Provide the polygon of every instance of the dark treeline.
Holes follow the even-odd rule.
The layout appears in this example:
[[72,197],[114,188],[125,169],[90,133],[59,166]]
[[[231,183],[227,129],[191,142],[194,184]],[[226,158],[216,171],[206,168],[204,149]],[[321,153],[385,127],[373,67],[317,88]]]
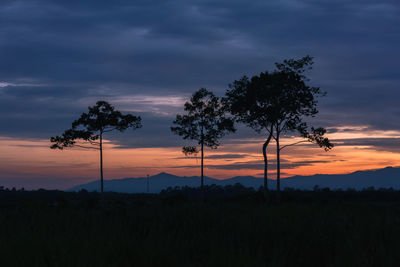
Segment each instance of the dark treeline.
[[[238,200],[251,202],[265,204],[264,193],[264,188],[261,187],[257,190],[251,187],[246,187],[238,183],[237,184],[224,186],[214,185],[205,185],[203,189],[199,187],[169,187],[163,190],[158,194],[133,194],[110,192],[99,193],[97,192],[89,192],[83,189],[78,192],[68,192],[57,190],[29,190],[0,187],[0,207],[12,206],[17,204],[34,205],[34,204],[57,207],[66,205],[79,207],[94,208],[103,205],[112,205],[116,203],[123,205],[128,205],[134,203],[172,203],[198,201],[203,201],[205,196],[205,202],[222,201],[234,201]],[[362,190],[346,189],[348,190],[332,190],[328,187],[320,189],[317,185],[313,190],[300,190],[289,188],[285,188],[281,193],[282,203],[299,202],[316,202],[320,201],[329,202],[356,201],[392,201],[396,202],[400,201],[400,190],[396,190],[389,188],[381,188],[377,189],[373,187],[366,188]],[[275,197],[269,198],[269,204],[275,204]],[[273,189],[270,193],[274,197],[277,192]]]

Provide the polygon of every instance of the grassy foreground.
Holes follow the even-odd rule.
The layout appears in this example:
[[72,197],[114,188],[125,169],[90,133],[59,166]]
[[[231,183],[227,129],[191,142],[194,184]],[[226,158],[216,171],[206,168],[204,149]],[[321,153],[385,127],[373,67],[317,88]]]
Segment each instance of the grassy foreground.
[[157,196],[110,194],[101,199],[97,194],[81,194],[58,192],[0,192],[0,266],[217,266],[398,266],[400,259],[400,209],[399,192],[394,193],[397,197],[381,200],[377,197],[348,196],[343,198],[313,197],[313,192],[284,192],[282,205],[264,204],[258,192],[234,197],[208,199],[206,203],[180,195]]

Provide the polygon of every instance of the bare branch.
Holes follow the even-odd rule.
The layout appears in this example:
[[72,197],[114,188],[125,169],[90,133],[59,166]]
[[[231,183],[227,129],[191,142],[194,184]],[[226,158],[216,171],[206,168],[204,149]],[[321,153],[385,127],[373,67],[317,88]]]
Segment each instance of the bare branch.
[[99,148],[93,147],[89,147],[75,144],[74,146],[77,147],[88,149],[92,149],[99,150]]
[[296,145],[301,143],[310,142],[312,141],[309,140],[301,140],[303,141],[299,141],[291,144],[285,145],[278,149],[281,150],[287,147]]
[[103,133],[105,133],[113,131],[117,129],[116,127],[111,127],[113,128],[108,128],[107,130],[103,130]]
[[100,144],[100,142],[96,142],[91,140],[88,140],[88,141],[90,144],[99,146]]

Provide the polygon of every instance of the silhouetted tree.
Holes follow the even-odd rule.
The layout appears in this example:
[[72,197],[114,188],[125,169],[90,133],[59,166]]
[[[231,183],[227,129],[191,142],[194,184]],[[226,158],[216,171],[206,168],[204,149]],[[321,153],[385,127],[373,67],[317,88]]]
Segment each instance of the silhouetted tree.
[[266,139],[263,145],[262,149],[264,161],[264,198],[267,199],[268,195],[268,166],[267,149],[273,134],[273,124],[270,120],[269,115],[271,108],[268,104],[269,100],[269,96],[264,89],[262,84],[258,83],[256,79],[252,79],[253,83],[244,75],[240,80],[236,81],[229,85],[230,90],[226,91],[226,96],[223,100],[226,108],[234,115],[236,120],[245,124],[254,130],[258,133],[266,134]]
[[[326,136],[325,138],[326,129],[321,127],[317,128],[312,127],[309,132],[307,123],[302,120],[306,117],[315,117],[318,112],[317,107],[318,102],[317,99],[318,96],[323,96],[327,93],[322,93],[319,87],[312,87],[306,84],[310,80],[303,74],[308,70],[312,70],[313,61],[312,57],[307,56],[297,60],[292,59],[286,60],[282,63],[276,63],[277,70],[274,73],[276,80],[273,86],[277,88],[278,92],[275,97],[275,104],[276,108],[273,114],[272,119],[274,123],[275,133],[273,136],[276,142],[277,166],[277,195],[279,198],[280,186],[280,153],[282,149],[304,142],[313,142],[326,150],[330,150],[334,146]],[[297,132],[302,137],[306,139],[301,141],[286,145],[280,147],[280,137],[289,132]]]
[[[201,157],[201,191],[204,187],[204,146],[216,149],[220,144],[219,139],[229,132],[235,132],[233,120],[225,116],[225,111],[221,103],[220,99],[211,92],[204,88],[202,88],[194,93],[191,98],[190,101],[185,103],[184,110],[188,113],[185,115],[177,115],[173,123],[178,126],[171,127],[171,131],[186,139],[197,141],[200,147]],[[185,155],[196,154],[200,151],[196,146],[184,146],[182,150]]]
[[[287,147],[304,142],[313,142],[327,150],[331,149],[333,145],[324,135],[327,131],[323,128],[312,128],[309,130],[308,124],[302,120],[306,117],[313,117],[319,112],[316,108],[317,104],[317,97],[325,95],[318,87],[312,87],[306,84],[308,80],[304,72],[311,69],[313,62],[311,56],[307,56],[297,60],[292,59],[286,60],[282,63],[276,63],[276,70],[272,72],[266,72],[262,73],[258,76],[253,76],[250,80],[245,76],[232,84],[226,94],[226,102],[229,109],[234,116],[240,121],[245,123],[258,132],[266,131],[268,137],[263,146],[264,164],[265,164],[264,173],[265,188],[267,181],[267,164],[266,149],[272,137],[276,141],[277,147],[276,151],[277,157],[277,196],[279,201],[280,183],[280,154],[281,150]],[[302,137],[306,139],[301,141],[286,145],[280,147],[280,139],[285,133],[296,132]]]
[[[103,193],[103,134],[116,130],[122,132],[130,127],[134,130],[142,127],[141,122],[141,118],[130,114],[124,115],[119,111],[116,111],[112,105],[105,101],[98,101],[94,107],[88,107],[89,111],[88,113],[83,113],[78,120],[75,120],[72,124],[72,128],[67,130],[60,136],[51,137],[50,140],[53,144],[50,148],[63,150],[64,148],[77,147],[91,149],[95,149],[100,151],[100,167],[101,193]],[[76,142],[80,140],[82,142]]]

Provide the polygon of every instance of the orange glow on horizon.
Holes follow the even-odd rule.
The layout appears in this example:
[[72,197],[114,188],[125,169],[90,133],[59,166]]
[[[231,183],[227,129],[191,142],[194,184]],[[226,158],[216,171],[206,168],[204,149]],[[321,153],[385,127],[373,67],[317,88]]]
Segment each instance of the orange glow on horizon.
[[[93,151],[76,148],[63,150],[51,150],[49,140],[28,140],[0,137],[0,163],[0,172],[3,178],[56,177],[61,178],[88,178],[97,179],[99,175],[99,158],[98,151]],[[337,145],[333,150],[326,152],[312,144],[304,144],[283,149],[281,154],[282,166],[282,178],[297,175],[330,174],[339,174],[348,173],[360,170],[377,169],[389,166],[400,166],[400,153],[389,151],[379,150],[371,146],[357,146]],[[105,179],[110,179],[130,177],[144,177],[148,174],[153,175],[162,172],[183,176],[198,176],[200,172],[200,160],[195,158],[185,158],[180,147],[160,148],[142,148],[122,149],[106,141],[104,155],[104,171]],[[227,144],[216,150],[207,149],[205,153],[205,175],[220,179],[236,176],[252,176],[263,177],[263,160],[261,151],[262,139],[230,139],[231,144]],[[373,132],[355,132],[333,133],[328,136],[334,140],[341,140],[361,138],[395,138],[400,137],[400,132]],[[270,172],[269,177],[275,179],[275,143],[271,142],[268,152]],[[301,139],[282,139],[282,145],[294,142]]]

